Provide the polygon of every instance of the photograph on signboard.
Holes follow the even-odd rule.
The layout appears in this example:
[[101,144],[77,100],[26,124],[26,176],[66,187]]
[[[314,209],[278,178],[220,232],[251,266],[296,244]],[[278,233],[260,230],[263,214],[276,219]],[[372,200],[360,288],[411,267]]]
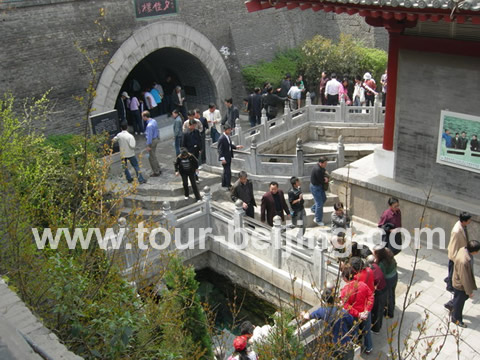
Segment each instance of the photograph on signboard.
[[478,136],[480,133],[480,117],[471,115],[458,113],[447,111],[441,111],[439,142],[437,152],[437,162],[441,164],[452,166],[466,170],[480,173],[480,150]]

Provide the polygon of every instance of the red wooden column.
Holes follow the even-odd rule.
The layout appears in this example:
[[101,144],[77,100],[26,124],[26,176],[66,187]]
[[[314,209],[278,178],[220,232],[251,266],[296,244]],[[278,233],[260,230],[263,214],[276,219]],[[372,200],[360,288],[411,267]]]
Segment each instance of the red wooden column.
[[384,130],[383,149],[391,151],[393,150],[394,139],[395,121],[396,97],[396,89],[398,70],[399,42],[400,36],[399,32],[394,29],[389,29],[389,35],[388,63],[387,70],[387,91]]

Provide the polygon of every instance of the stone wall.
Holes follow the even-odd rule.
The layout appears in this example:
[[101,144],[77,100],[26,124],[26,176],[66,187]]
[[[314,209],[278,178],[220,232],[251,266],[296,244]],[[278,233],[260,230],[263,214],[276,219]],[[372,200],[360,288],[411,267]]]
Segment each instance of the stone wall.
[[[222,57],[230,75],[234,100],[238,106],[246,93],[240,71],[243,66],[262,60],[270,60],[276,51],[292,47],[317,34],[337,39],[341,31],[353,34],[367,45],[386,48],[387,37],[383,29],[372,29],[366,25],[361,17],[331,14],[322,12],[304,11],[271,10],[248,14],[242,0],[197,0],[193,2],[185,0],[176,0],[178,14],[143,20],[135,20],[133,0],[79,0],[75,1],[61,0],[31,0],[18,2],[0,3],[0,20],[3,38],[0,47],[0,94],[10,89],[18,99],[40,95],[51,88],[51,97],[56,105],[46,128],[46,133],[64,133],[79,132],[79,125],[82,120],[82,109],[73,97],[77,95],[83,95],[89,80],[89,66],[73,45],[77,40],[94,58],[99,50],[96,41],[99,34],[94,22],[102,6],[106,11],[106,25],[113,42],[105,46],[112,56],[133,33],[145,26],[156,22],[175,21],[188,25],[208,38],[218,52],[222,48]],[[129,54],[138,62],[142,60],[137,54]],[[115,91],[109,88],[101,88],[98,93],[104,92]],[[219,100],[226,94],[216,94]]]
[[478,198],[478,185],[480,181],[480,174],[436,163],[441,110],[447,110],[467,114],[476,115],[480,114],[480,104],[476,99],[476,94],[480,94],[480,73],[478,69],[479,59],[474,57],[468,57],[401,50],[399,56],[398,78],[402,80],[398,85],[397,94],[395,149],[396,153],[395,174],[395,180],[407,184],[429,187],[431,183],[435,191],[467,201]]

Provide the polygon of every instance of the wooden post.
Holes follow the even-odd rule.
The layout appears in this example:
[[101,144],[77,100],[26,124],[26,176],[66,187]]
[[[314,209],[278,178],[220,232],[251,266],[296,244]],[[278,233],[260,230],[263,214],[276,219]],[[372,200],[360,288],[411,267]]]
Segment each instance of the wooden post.
[[338,139],[337,150],[337,168],[340,168],[344,166],[345,164],[345,152],[344,139],[342,135],[340,135]]
[[281,217],[277,215],[273,218],[272,239],[272,265],[277,268],[281,268],[282,264],[282,245],[281,222]]

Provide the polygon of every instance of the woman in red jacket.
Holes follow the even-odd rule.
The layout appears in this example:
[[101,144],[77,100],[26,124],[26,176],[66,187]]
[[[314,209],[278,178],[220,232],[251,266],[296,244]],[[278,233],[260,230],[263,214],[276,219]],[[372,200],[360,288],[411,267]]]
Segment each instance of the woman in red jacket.
[[370,354],[373,346],[370,338],[368,321],[370,319],[370,313],[373,307],[374,301],[374,293],[370,287],[365,282],[356,280],[355,278],[356,272],[350,264],[346,264],[342,272],[342,276],[346,284],[342,289],[340,293],[340,297],[344,305],[344,309],[350,313],[359,324],[359,328],[363,331],[365,331],[365,353]]

